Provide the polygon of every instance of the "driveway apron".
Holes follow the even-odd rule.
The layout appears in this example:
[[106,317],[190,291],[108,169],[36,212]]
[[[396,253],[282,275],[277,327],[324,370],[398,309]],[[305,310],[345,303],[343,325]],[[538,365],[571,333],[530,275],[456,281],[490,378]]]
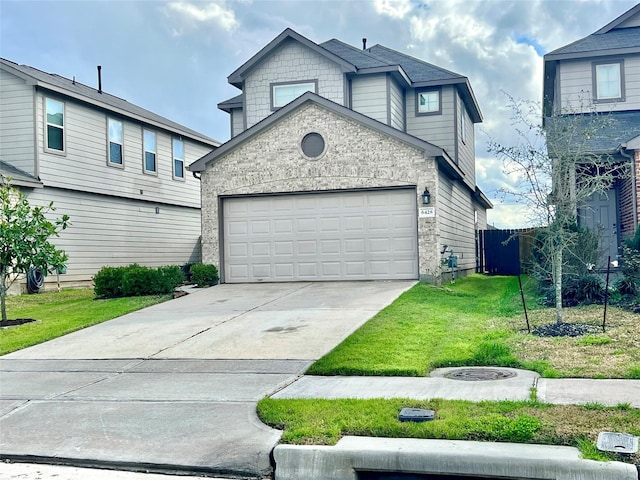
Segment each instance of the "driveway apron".
[[318,359],[415,283],[406,281],[347,282],[220,285],[160,304],[0,358],[0,457],[18,460],[56,462],[127,469],[185,473],[196,472],[258,477],[271,474],[270,453],[282,434],[262,424],[254,413],[257,401],[284,388],[300,376],[313,361]]

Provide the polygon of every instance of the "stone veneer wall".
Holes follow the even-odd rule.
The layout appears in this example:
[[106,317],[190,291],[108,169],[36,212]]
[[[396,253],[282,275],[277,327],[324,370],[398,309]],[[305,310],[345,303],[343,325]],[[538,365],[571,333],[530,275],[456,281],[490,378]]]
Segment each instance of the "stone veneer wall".
[[[203,262],[221,265],[220,231],[218,217],[222,196],[263,193],[278,193],[416,185],[416,199],[419,206],[422,191],[426,185],[432,193],[433,205],[437,209],[438,171],[435,159],[425,157],[423,151],[314,104],[306,104],[264,131],[247,140],[235,149],[214,160],[202,175],[202,246]],[[439,274],[439,244],[437,217],[418,219],[419,272],[422,280],[433,281]],[[325,151],[320,158],[312,160],[305,158],[300,148],[301,139],[309,132],[317,132],[323,135],[326,145]]]

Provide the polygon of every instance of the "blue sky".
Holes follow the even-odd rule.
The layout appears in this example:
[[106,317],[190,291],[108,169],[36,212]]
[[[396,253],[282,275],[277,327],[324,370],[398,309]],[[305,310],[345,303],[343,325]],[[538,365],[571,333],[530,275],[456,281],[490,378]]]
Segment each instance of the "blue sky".
[[303,1],[249,0],[203,1],[186,0],[170,1],[60,1],[0,0],[0,56],[97,87],[97,65],[101,65],[104,90],[223,142],[229,139],[229,117],[215,105],[241,92],[227,83],[227,76],[288,26],[317,43],[336,38],[360,48],[364,36],[370,45],[381,44],[469,77],[485,121],[476,126],[477,183],[495,204],[488,221],[502,227],[524,226],[526,215],[519,206],[502,203],[496,192],[501,186],[513,184],[514,179],[502,173],[502,164],[486,151],[489,138],[512,145],[516,140],[504,91],[515,98],[539,100],[542,94],[542,55],[592,33],[635,5],[636,0],[547,0],[493,1],[453,0],[420,1],[404,0]]

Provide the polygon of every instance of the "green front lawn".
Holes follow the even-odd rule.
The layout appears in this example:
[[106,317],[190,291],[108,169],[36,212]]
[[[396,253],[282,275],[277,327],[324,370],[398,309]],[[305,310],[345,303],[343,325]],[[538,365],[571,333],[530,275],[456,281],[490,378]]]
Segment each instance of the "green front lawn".
[[[345,399],[336,400],[308,399],[283,400],[263,399],[258,405],[258,415],[264,423],[284,431],[282,438],[283,443],[298,444],[333,445],[344,435],[384,437],[464,440],[565,445],[579,447],[585,457],[600,460],[619,460],[640,464],[640,454],[625,459],[617,455],[600,452],[595,449],[595,441],[600,431],[614,431],[640,435],[640,410],[624,405],[605,407],[597,404],[581,406],[541,404],[537,402],[492,401],[476,402],[435,399],[428,401],[419,401],[407,399],[377,399],[367,400]],[[398,414],[403,407],[422,408],[436,410],[436,419],[430,422],[416,423],[398,421]]]
[[7,313],[9,318],[32,318],[38,321],[17,326],[0,329],[0,356],[8,353],[40,343],[72,332],[170,299],[172,295],[116,298],[96,300],[92,289],[70,290],[58,292],[50,292],[34,295],[11,296],[7,298]]
[[[423,284],[416,285],[368,322],[327,355],[312,365],[307,373],[321,375],[387,375],[424,376],[437,367],[451,366],[486,365],[526,368],[550,377],[623,378],[640,378],[640,315],[609,307],[607,332],[572,338],[542,338],[527,333],[517,278],[474,275],[440,287]],[[579,447],[586,458],[640,463],[640,455],[625,458],[596,451],[595,441],[599,432],[608,430],[640,435],[640,410],[626,405],[611,408],[596,404],[582,406],[541,404],[534,398],[527,402],[475,402],[435,399],[423,402],[409,399],[337,400],[310,399],[278,400],[266,398],[258,404],[258,414],[264,423],[284,431],[282,442],[298,444],[334,444],[344,435],[472,440],[567,445]],[[534,285],[529,281],[524,281],[532,328],[554,322],[554,311],[536,306]],[[603,306],[594,306],[566,309],[566,321],[599,325],[602,321]],[[399,422],[398,415],[402,407],[426,408],[437,411],[435,421],[416,424]]]
[[[621,378],[640,378],[640,315],[609,307],[606,333],[597,333],[584,337],[541,338],[527,333],[518,285],[517,277],[492,277],[473,275],[459,280],[454,284],[446,283],[439,287],[425,284],[418,284],[402,295],[328,354],[310,367],[308,374],[323,375],[361,375],[424,376],[436,367],[493,365],[531,369],[547,377]],[[554,322],[553,310],[540,308],[536,303],[533,281],[524,281],[532,328]],[[602,322],[602,305],[566,309],[567,320],[598,325]]]

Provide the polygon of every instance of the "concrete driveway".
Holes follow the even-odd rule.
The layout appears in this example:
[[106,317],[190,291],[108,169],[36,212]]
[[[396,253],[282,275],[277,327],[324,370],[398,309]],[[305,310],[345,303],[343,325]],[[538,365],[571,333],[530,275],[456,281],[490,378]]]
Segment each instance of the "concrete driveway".
[[264,426],[255,415],[255,402],[293,382],[310,365],[415,283],[406,281],[385,282],[354,282],[223,285],[196,292],[0,358],[0,453],[1,457],[27,461],[37,460],[128,469],[170,472],[200,472],[259,477],[271,474],[269,454],[280,438],[280,432]]

